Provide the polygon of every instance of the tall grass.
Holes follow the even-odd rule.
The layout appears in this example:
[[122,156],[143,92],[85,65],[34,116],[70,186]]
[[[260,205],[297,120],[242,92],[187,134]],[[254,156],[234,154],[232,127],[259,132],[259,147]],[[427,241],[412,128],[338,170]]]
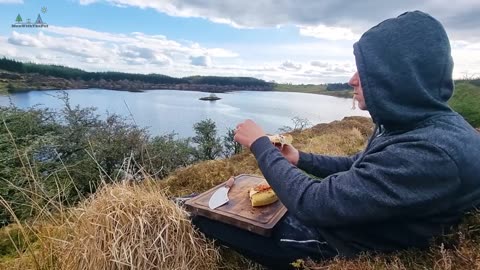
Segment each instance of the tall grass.
[[[17,190],[32,198],[32,208],[37,208],[36,215],[27,222],[22,222],[16,219],[16,223],[0,230],[0,248],[10,255],[0,260],[0,269],[208,269],[261,269],[261,267],[230,250],[216,245],[192,228],[186,212],[167,199],[171,196],[202,192],[223,181],[231,175],[245,173],[260,174],[256,161],[247,150],[240,154],[227,159],[202,162],[176,171],[163,181],[147,180],[141,183],[103,184],[94,195],[77,205],[66,207],[61,203],[63,189],[59,187],[57,194],[45,194],[32,174],[31,187],[35,192],[22,189]],[[339,258],[323,262],[300,261],[295,265],[304,269],[358,269],[363,270],[412,269],[416,270],[425,269],[445,270],[462,269],[480,269],[480,214],[471,214],[455,233],[437,241],[429,251],[412,250],[386,255],[366,254],[352,261]],[[373,126],[369,119],[361,117],[349,117],[341,121],[318,125],[310,129],[293,133],[295,146],[301,150],[334,155],[353,154],[363,148]],[[1,204],[13,212],[8,203],[2,199]],[[25,159],[25,170],[31,170]]]
[[217,265],[219,258],[218,252],[210,241],[206,240],[201,234],[194,230],[185,212],[171,201],[159,190],[147,184],[141,187],[135,185],[131,186],[117,184],[103,188],[83,204],[72,211],[74,220],[66,242],[60,245],[62,249],[58,257],[63,259],[58,263],[61,269],[214,269]]
[[[219,251],[213,244],[191,226],[187,213],[166,197],[162,191],[152,185],[136,185],[115,184],[102,186],[96,194],[75,207],[69,208],[58,207],[53,211],[38,211],[42,214],[27,222],[22,222],[17,219],[15,224],[2,231],[8,235],[18,257],[3,263],[2,267],[9,269],[217,269],[219,262]],[[2,199],[1,203],[14,214],[7,202]]]
[[[107,184],[103,182],[94,195],[77,205],[65,205],[64,200],[66,187],[55,180],[58,191],[54,194],[48,193],[37,179],[35,171],[26,155],[17,148],[12,137],[12,146],[17,150],[17,154],[29,183],[28,188],[15,187],[13,183],[7,180],[8,184],[13,186],[17,192],[27,199],[32,215],[27,221],[22,221],[16,216],[13,205],[7,199],[0,196],[0,205],[10,213],[15,222],[0,230],[0,250],[3,256],[0,260],[0,269],[215,269],[219,267],[220,255],[217,247],[193,228],[185,211],[167,198],[164,191],[153,185],[145,184],[140,186],[126,183]],[[75,182],[71,179],[71,186]]]

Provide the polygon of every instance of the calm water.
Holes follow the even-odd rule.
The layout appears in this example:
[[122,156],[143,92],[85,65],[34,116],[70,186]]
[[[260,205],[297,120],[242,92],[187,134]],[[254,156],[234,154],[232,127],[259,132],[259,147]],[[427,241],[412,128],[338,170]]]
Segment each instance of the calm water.
[[[201,101],[197,98],[209,95],[207,93],[188,91],[164,90],[156,90],[139,93],[96,89],[72,90],[67,91],[72,105],[79,105],[83,107],[98,107],[97,114],[117,113],[134,120],[140,127],[148,127],[151,134],[158,135],[164,134],[174,131],[181,137],[194,136],[193,124],[202,120],[210,118],[216,122],[219,134],[224,135],[228,127],[233,128],[243,120],[249,118],[260,124],[267,133],[277,133],[278,129],[286,125],[293,126],[292,118],[296,116],[307,119],[313,124],[329,122],[353,115],[369,116],[368,112],[358,110],[351,110],[352,100],[313,94],[274,92],[261,92],[245,91],[216,94],[223,99],[215,101]],[[56,97],[62,93],[59,91],[33,91],[9,96],[0,96],[0,106],[6,106],[11,102],[21,108],[26,108],[36,105],[58,109],[63,106],[63,102]]]

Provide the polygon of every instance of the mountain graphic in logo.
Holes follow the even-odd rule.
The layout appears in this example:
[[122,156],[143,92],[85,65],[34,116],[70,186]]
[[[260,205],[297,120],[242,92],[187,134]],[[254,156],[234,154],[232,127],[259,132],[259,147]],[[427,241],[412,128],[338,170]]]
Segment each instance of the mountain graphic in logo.
[[[15,23],[11,25],[14,28],[41,28],[48,27],[48,24],[44,22],[40,14],[38,14],[37,18],[35,22],[36,23],[31,23],[31,20],[29,19],[28,18],[26,22],[24,22],[20,14],[18,14],[15,20]],[[42,10],[43,13],[46,13],[46,7],[43,7]]]

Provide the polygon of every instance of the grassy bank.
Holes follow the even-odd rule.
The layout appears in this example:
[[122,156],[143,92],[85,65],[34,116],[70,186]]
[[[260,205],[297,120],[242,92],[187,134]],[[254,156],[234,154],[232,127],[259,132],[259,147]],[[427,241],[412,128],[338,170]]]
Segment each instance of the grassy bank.
[[7,85],[9,84],[2,82],[0,82],[0,95],[3,95],[8,94]]
[[454,94],[449,103],[452,108],[456,111],[460,113],[472,126],[476,127],[480,127],[480,83],[476,84],[473,82],[461,81],[456,83],[456,88]]
[[[252,155],[247,150],[228,159],[201,162],[176,171],[162,181],[145,181],[139,184],[119,184],[102,186],[94,196],[73,207],[64,207],[59,202],[63,196],[61,189],[57,194],[43,194],[41,186],[36,186],[35,175],[30,178],[34,192],[22,191],[31,197],[32,209],[38,197],[49,198],[49,205],[42,211],[36,211],[41,216],[26,223],[22,222],[8,227],[10,232],[15,231],[17,236],[26,235],[30,241],[14,241],[15,245],[9,243],[11,237],[6,228],[2,229],[4,246],[0,263],[0,268],[9,269],[81,269],[86,267],[90,269],[126,269],[143,266],[135,269],[149,269],[148,265],[155,265],[161,269],[260,269],[258,266],[229,250],[213,246],[188,225],[184,212],[177,208],[168,198],[174,195],[181,195],[204,191],[223,181],[233,174],[261,174]],[[300,149],[340,155],[351,154],[364,147],[366,140],[372,129],[372,124],[368,118],[352,117],[332,124],[322,124],[310,129],[294,133],[295,145]],[[170,260],[161,264],[164,258],[183,258],[183,260]],[[157,235],[163,231],[162,236]]]
[[[63,202],[67,188],[73,189],[74,181],[63,183],[56,192],[45,192],[45,187],[37,181],[37,173],[27,161],[23,168],[29,188],[19,188],[17,192],[30,199],[31,212],[37,214],[26,222],[18,221],[0,230],[0,269],[150,269],[154,268],[167,269],[261,269],[260,267],[228,249],[216,245],[193,230],[189,223],[185,212],[178,207],[168,197],[202,192],[224,181],[230,176],[244,173],[262,175],[253,156],[248,150],[229,158],[200,162],[174,171],[161,181],[155,181],[146,174],[145,181],[138,183],[127,182],[112,184],[103,184],[93,196],[79,203],[65,206]],[[299,266],[308,269],[360,269],[369,270],[406,269],[423,270],[480,269],[480,215],[470,215],[456,233],[441,239],[427,251],[410,250],[388,255],[366,255],[354,260],[337,259],[324,262],[298,262]],[[309,129],[293,132],[294,146],[303,151],[333,155],[350,155],[363,149],[373,127],[371,120],[363,117],[348,117],[341,121],[317,125]],[[475,102],[479,98],[480,86],[466,82],[456,84],[457,90],[450,103],[458,111],[472,124],[480,123],[480,109]],[[11,206],[0,197],[0,206],[11,212]],[[48,201],[47,205],[39,206],[39,200]],[[52,178],[53,184],[57,184],[57,176]],[[100,146],[94,146],[97,153]]]
[[273,90],[283,92],[297,92],[302,93],[319,94],[340,97],[351,98],[353,94],[353,90],[344,90],[328,91],[326,85],[303,84],[299,85],[285,84],[275,84]]
[[[480,79],[474,80],[461,80],[455,82],[455,90],[454,95],[450,101],[450,105],[458,112],[467,117],[473,117],[480,118],[477,114],[480,112],[480,102],[475,102],[480,100]],[[328,91],[325,85],[301,84],[302,85],[282,84],[275,84],[274,91],[287,92],[296,92],[303,93],[320,94],[340,97],[351,98],[353,94],[353,90],[344,90]],[[480,122],[476,122],[474,126],[480,126]]]
[[[193,230],[186,218],[186,214],[167,198],[206,190],[222,182],[231,175],[244,173],[260,174],[254,158],[248,151],[226,159],[202,162],[176,171],[163,181],[145,181],[139,184],[118,184],[104,186],[92,197],[73,208],[57,209],[56,214],[44,213],[40,219],[25,223],[20,223],[23,227],[12,225],[0,231],[3,256],[0,260],[0,269],[133,269],[151,269],[156,267],[162,269],[263,269],[228,249],[215,245]],[[448,236],[427,251],[410,250],[388,255],[366,255],[354,260],[336,259],[324,262],[300,261],[296,264],[305,269],[327,269],[331,270],[350,269],[378,270],[403,269],[436,269],[440,270],[463,269],[480,269],[480,215],[472,215],[461,227],[458,233]],[[341,121],[318,125],[306,130],[293,133],[295,146],[301,150],[334,155],[346,155],[354,153],[365,147],[366,141],[374,126],[368,118],[358,117],[349,117]],[[12,240],[16,245],[8,244]]]

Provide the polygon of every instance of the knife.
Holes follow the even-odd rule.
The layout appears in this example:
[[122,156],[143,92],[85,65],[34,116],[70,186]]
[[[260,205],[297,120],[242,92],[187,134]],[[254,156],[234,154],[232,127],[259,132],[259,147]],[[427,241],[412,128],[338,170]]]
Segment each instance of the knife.
[[235,180],[235,177],[231,176],[229,179],[225,184],[214,192],[209,201],[209,207],[210,209],[214,209],[221,206],[225,204],[229,201],[228,194],[228,192],[233,185]]

